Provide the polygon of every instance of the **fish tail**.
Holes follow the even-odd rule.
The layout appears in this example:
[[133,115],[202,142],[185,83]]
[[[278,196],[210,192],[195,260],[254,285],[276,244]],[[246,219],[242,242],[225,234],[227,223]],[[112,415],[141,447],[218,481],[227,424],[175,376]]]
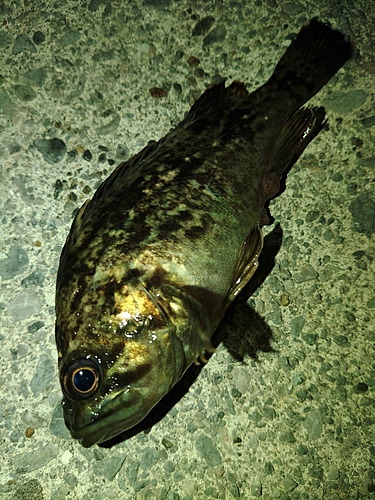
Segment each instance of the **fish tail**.
[[268,83],[277,83],[277,86],[289,91],[290,95],[294,97],[294,104],[297,108],[301,106],[319,91],[345,63],[352,55],[352,45],[346,36],[323,23],[313,19],[309,24],[302,28],[277,65]]
[[278,114],[272,118],[284,121],[277,140],[273,144],[271,156],[271,167],[264,172],[261,182],[261,191],[263,200],[267,200],[273,197],[279,192],[281,180],[297,160],[307,146],[326,124],[324,108],[304,108],[303,105],[320,90],[351,56],[352,50],[351,44],[343,34],[316,20],[313,20],[301,30],[277,65],[273,74],[263,88],[265,94],[274,92],[275,96],[288,95],[287,99],[283,100],[283,109],[284,113],[280,113],[280,107],[275,108]]

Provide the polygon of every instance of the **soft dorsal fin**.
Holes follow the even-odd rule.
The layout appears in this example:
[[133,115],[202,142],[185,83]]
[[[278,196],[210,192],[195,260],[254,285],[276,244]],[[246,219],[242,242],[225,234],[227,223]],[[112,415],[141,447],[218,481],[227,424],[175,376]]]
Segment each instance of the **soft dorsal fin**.
[[219,117],[222,111],[227,111],[240,106],[242,109],[243,98],[249,94],[244,83],[236,81],[232,82],[228,87],[225,87],[225,81],[224,81],[209,88],[198,98],[189,111],[185,119],[179,124],[177,128],[182,128],[187,127],[201,120],[207,120],[211,117],[215,122],[219,121]]
[[325,111],[323,107],[307,108],[299,108],[285,123],[281,131],[281,133],[275,145],[275,150],[274,165],[272,171],[273,174],[282,176],[296,161],[310,142],[311,142],[325,125]]

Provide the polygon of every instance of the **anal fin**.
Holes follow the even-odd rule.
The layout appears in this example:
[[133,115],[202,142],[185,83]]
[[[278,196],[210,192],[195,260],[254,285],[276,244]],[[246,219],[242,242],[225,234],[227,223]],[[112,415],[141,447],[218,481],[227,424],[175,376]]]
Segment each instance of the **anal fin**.
[[259,226],[256,226],[246,238],[242,244],[233,278],[226,297],[225,305],[225,309],[227,309],[231,303],[242,289],[246,286],[258,267],[258,259],[263,246],[263,238]]

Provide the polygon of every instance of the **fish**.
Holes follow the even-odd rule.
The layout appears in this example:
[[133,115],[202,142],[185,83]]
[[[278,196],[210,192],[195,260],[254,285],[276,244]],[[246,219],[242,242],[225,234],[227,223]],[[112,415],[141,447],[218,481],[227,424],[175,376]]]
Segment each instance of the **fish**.
[[304,107],[307,103],[351,57],[352,45],[347,36],[314,18],[302,28],[281,57],[268,81],[250,94],[243,82],[235,81],[228,86],[223,82],[211,86],[197,99],[183,120],[160,140],[149,144],[129,160],[121,163],[77,212],[61,254],[56,283],[56,320],[55,331],[64,418],[72,437],[85,447],[105,442],[138,424],[181,378],[191,364],[207,362],[207,356],[214,351],[210,340],[229,306],[255,273],[263,243],[262,227],[270,223],[270,214],[266,208],[269,200],[278,194],[281,182],[308,145],[326,124],[324,107]]

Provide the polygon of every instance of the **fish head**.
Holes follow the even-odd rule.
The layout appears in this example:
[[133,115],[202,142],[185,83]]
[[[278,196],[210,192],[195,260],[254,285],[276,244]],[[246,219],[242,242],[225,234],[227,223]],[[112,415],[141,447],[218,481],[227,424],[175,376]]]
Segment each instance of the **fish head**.
[[[184,369],[184,356],[181,343],[174,333],[174,327],[154,297],[141,286],[134,287],[125,284],[114,295],[114,307],[109,311],[101,308],[99,298],[94,309],[89,306],[86,292],[74,314],[68,314],[69,305],[60,300],[57,309],[56,338],[59,354],[60,382],[64,396],[62,405],[66,424],[72,435],[85,447],[106,441],[120,434],[140,422],[163,396],[167,393],[180,377]],[[60,290],[60,299],[64,296],[64,292]]]

